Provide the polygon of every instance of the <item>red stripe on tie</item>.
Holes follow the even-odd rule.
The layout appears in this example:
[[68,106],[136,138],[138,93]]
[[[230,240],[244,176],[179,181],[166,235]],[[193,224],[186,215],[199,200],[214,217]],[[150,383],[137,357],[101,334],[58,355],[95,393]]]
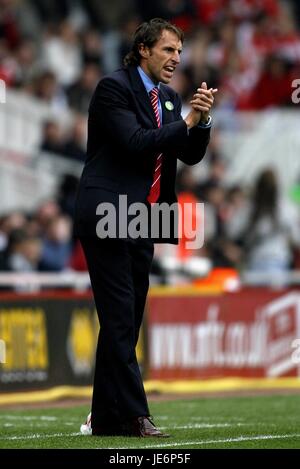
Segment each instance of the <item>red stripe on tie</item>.
[[[158,200],[160,193],[161,165],[162,167],[162,152],[157,156],[153,172],[153,182],[149,193],[147,199],[149,203],[154,203]],[[150,101],[153,108],[156,119],[157,125],[160,128],[161,124],[158,106],[159,94],[159,89],[155,86],[150,92]]]

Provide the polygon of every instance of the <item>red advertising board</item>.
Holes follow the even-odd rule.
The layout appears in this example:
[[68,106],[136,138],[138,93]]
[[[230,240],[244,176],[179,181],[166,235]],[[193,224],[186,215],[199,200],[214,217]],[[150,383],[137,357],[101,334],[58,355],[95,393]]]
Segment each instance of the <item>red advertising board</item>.
[[[275,291],[265,288],[242,289],[233,293],[211,293],[207,295],[195,288],[174,292],[167,288],[152,288],[149,295],[146,319],[140,337],[137,352],[144,378],[164,380],[220,378],[233,376],[250,378],[263,377],[300,376],[300,290],[287,290]],[[1,294],[0,321],[0,342],[5,345],[5,360],[0,360],[0,393],[24,390],[46,389],[52,386],[65,385],[88,385],[92,384],[95,351],[98,330],[96,314],[91,294],[55,293],[44,292],[39,294],[21,295],[13,294]]]
[[153,379],[221,378],[230,376],[249,377],[265,377],[296,376],[300,375],[300,369],[297,360],[293,360],[293,343],[300,335],[300,292],[287,290],[276,291],[249,288],[233,293],[225,293],[210,296],[177,294],[168,296],[153,292],[149,297],[148,308],[148,343],[149,347],[148,378]]

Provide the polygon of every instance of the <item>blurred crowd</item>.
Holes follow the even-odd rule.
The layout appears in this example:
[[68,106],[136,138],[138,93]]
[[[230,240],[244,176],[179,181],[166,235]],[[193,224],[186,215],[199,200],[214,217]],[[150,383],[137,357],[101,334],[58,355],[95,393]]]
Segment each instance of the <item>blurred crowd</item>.
[[141,21],[157,16],[166,18],[180,26],[187,35],[180,69],[173,84],[185,99],[189,98],[201,81],[206,80],[210,84],[219,88],[217,105],[237,109],[263,109],[269,106],[288,106],[290,102],[290,84],[293,76],[299,76],[300,56],[300,6],[297,0],[157,0],[149,2],[138,0],[100,0],[0,0],[0,76],[7,84],[48,102],[57,110],[68,107],[80,113],[86,114],[91,94],[101,76],[119,67],[130,45],[132,34]]
[[[149,2],[137,0],[0,0],[0,77],[8,86],[47,103],[56,114],[69,109],[75,115],[73,127],[66,132],[54,118],[44,122],[40,149],[82,162],[85,157],[86,121],[89,102],[96,85],[101,77],[122,65],[122,60],[129,48],[133,32],[141,21],[156,17],[163,17],[175,23],[183,29],[186,37],[181,63],[172,84],[187,103],[202,80],[219,89],[216,99],[215,110],[258,110],[291,106],[291,81],[300,76],[300,0],[153,0]],[[220,266],[261,270],[288,270],[298,265],[299,228],[298,213],[287,206],[281,196],[275,174],[271,168],[265,170],[248,190],[242,187],[225,187],[224,183],[227,167],[218,150],[217,130],[201,172],[182,167],[178,176],[178,190],[182,201],[205,202],[205,226],[206,244],[196,255],[209,258],[213,266]],[[59,271],[67,269],[85,270],[85,263],[80,248],[72,236],[72,212],[77,180],[67,174],[61,183],[57,199],[41,203],[37,212],[28,214],[16,212],[2,215],[0,219],[0,270],[23,271]],[[184,257],[191,255],[179,246],[177,255]]]

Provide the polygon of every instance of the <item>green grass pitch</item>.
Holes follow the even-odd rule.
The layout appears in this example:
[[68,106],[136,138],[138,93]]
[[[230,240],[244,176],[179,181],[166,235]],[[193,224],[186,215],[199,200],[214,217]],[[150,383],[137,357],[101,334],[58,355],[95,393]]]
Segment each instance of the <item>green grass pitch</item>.
[[211,448],[300,448],[300,395],[274,395],[270,396],[244,397],[204,398],[185,400],[175,400],[159,402],[150,402],[150,409],[154,416],[155,423],[171,435],[168,439],[155,438],[151,439],[119,437],[95,437],[83,436],[79,434],[80,423],[83,423],[89,410],[87,406],[78,405],[73,407],[56,407],[37,409],[14,410],[1,408],[0,413],[0,448],[62,448],[87,449],[98,448],[123,449],[164,448],[168,449]]

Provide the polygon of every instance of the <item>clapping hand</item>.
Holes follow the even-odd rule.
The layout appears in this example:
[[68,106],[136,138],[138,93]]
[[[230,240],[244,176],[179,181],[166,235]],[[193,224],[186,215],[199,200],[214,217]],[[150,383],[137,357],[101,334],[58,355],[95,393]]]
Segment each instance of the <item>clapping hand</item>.
[[199,121],[205,123],[208,121],[210,111],[214,101],[214,94],[216,94],[218,90],[213,88],[207,89],[207,82],[202,82],[201,87],[197,89],[197,92],[193,95],[193,99],[189,102],[191,103],[193,109],[201,114]]

